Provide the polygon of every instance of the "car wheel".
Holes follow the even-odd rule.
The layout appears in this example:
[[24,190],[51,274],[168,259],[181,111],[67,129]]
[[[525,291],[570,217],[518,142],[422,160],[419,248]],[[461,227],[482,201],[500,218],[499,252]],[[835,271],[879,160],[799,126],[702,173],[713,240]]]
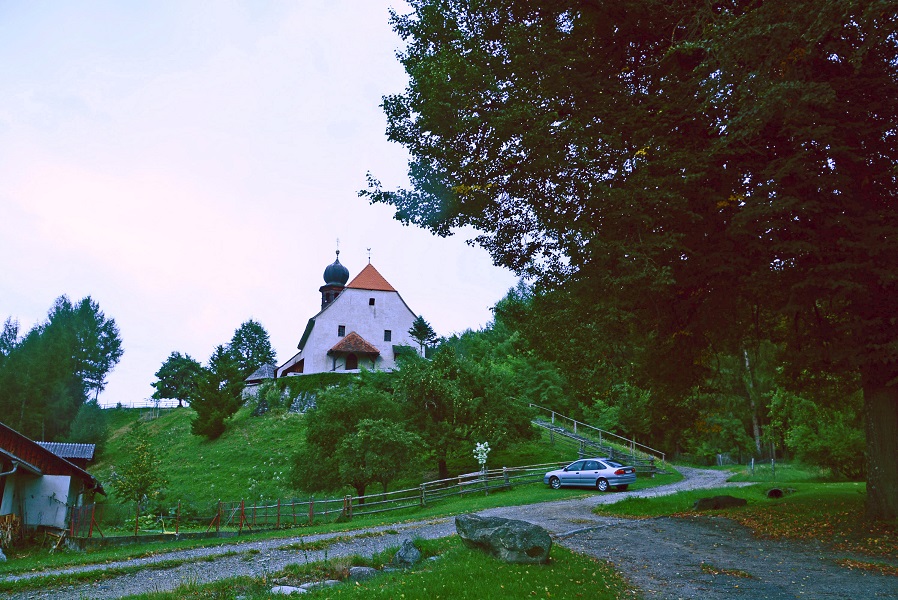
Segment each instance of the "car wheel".
[[600,478],[599,480],[598,478],[596,485],[597,489],[601,492],[605,492],[609,490],[609,484],[607,480],[602,478]]
[[628,489],[628,485],[626,484],[622,485],[617,485],[616,488],[617,491],[625,491]]
[[558,489],[561,487],[561,483],[559,478],[554,476],[549,479],[549,484],[552,489]]

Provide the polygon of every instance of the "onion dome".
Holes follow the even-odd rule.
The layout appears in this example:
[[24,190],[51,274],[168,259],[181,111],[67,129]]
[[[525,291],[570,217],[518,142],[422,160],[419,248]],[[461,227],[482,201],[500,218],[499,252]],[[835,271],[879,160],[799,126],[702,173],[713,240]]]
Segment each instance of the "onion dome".
[[323,277],[326,285],[345,286],[349,278],[349,272],[347,268],[339,262],[339,250],[336,251],[337,256],[336,260],[331,264],[326,267]]

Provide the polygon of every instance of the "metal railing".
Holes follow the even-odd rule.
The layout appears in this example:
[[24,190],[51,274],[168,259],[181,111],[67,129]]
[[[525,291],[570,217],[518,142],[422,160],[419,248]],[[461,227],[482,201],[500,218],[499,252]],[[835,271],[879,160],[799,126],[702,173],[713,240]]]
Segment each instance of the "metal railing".
[[552,425],[556,425],[586,438],[596,435],[598,446],[606,445],[619,446],[628,449],[630,455],[635,459],[640,458],[640,453],[645,458],[659,458],[664,465],[666,454],[661,451],[611,432],[598,428],[563,415],[555,411],[530,402],[529,407],[538,409],[548,416]]

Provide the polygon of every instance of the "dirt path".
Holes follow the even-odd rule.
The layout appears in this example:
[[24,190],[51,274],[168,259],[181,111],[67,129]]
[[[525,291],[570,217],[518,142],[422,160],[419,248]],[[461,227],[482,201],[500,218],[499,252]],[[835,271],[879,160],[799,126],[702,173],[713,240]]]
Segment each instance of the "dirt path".
[[[526,520],[544,526],[562,546],[612,562],[648,598],[676,599],[685,598],[824,598],[829,599],[898,598],[898,578],[843,568],[834,562],[841,556],[813,545],[753,539],[747,530],[727,519],[717,518],[629,520],[597,516],[590,511],[596,504],[614,502],[633,496],[649,497],[725,485],[726,472],[683,468],[684,481],[639,492],[596,494],[585,498],[521,506],[490,509],[480,513]],[[185,582],[203,583],[237,575],[257,576],[277,571],[288,564],[310,562],[349,554],[372,555],[409,537],[436,538],[454,534],[454,519],[439,519],[339,533],[252,542],[183,551],[106,565],[80,567],[57,572],[102,570],[114,566],[146,566],[141,571],[94,584],[63,587],[3,596],[7,598],[52,598],[57,599],[114,598],[142,592],[170,590]],[[335,543],[325,551],[305,552],[283,547],[293,543],[354,535],[360,537]],[[187,561],[173,568],[153,569],[154,562],[178,560]]]

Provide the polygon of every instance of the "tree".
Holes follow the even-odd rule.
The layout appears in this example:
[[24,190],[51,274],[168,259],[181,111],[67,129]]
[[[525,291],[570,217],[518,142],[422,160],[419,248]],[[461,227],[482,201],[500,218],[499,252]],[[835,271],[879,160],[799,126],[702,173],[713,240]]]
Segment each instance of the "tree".
[[393,26],[409,45],[400,57],[411,79],[405,93],[384,98],[389,137],[409,149],[411,190],[385,191],[374,178],[365,196],[396,206],[396,217],[444,235],[467,224],[485,233],[477,238],[499,264],[538,279],[541,288],[575,296],[572,308],[589,322],[589,315],[623,315],[640,347],[642,376],[665,395],[683,397],[709,374],[708,357],[723,350],[737,356],[746,343],[769,339],[785,345],[786,373],[798,387],[804,373],[857,374],[863,389],[867,453],[867,515],[876,518],[898,518],[898,304],[898,143],[898,68],[892,6],[887,2],[760,3],[738,0],[721,3],[575,1],[413,0],[410,16],[392,15]]
[[129,448],[126,457],[115,466],[110,477],[113,490],[122,502],[135,502],[139,504],[144,504],[149,500],[159,500],[167,483],[166,478],[162,470],[162,461],[157,455],[146,432],[140,422],[135,422],[126,435],[124,447]]
[[235,332],[228,346],[238,363],[245,379],[247,377],[264,364],[275,363],[276,355],[271,345],[268,333],[260,323],[250,319],[242,324]]
[[152,383],[155,390],[152,395],[153,399],[173,398],[178,400],[179,406],[183,406],[183,402],[190,401],[191,396],[196,392],[197,378],[202,372],[202,366],[188,354],[182,354],[178,352],[172,352],[155,374],[157,381]]
[[121,340],[114,320],[106,318],[96,302],[87,296],[75,305],[65,296],[59,296],[48,313],[46,321],[36,324],[20,339],[18,335],[18,323],[10,318],[5,322],[0,347],[0,412],[20,431],[29,436],[44,439],[57,439],[67,434],[80,406],[92,395],[95,399],[105,386],[105,378],[122,356]]
[[431,326],[420,314],[414,321],[412,326],[408,332],[411,337],[418,342],[422,353],[424,352],[425,345],[429,346],[436,341],[437,337]]
[[210,439],[217,439],[225,430],[225,421],[236,413],[242,404],[243,377],[237,360],[224,346],[219,345],[210,357],[208,366],[196,377],[196,393],[191,398],[191,407],[198,413],[191,425],[191,429],[194,434],[204,436]]
[[107,415],[95,400],[90,400],[81,405],[71,426],[68,439],[73,442],[94,444],[96,452],[101,452],[108,438],[108,422]]
[[356,426],[356,430],[345,437],[337,450],[337,454],[341,479],[348,481],[353,475],[355,470],[361,470],[365,480],[380,483],[385,494],[388,489],[388,485],[403,473],[420,462],[420,458],[424,450],[422,440],[418,435],[408,431],[400,424],[383,419],[362,419]]
[[[308,491],[333,491],[347,485],[353,487],[359,496],[364,496],[367,485],[374,481],[384,481],[384,475],[373,461],[372,449],[360,445],[376,436],[381,437],[387,433],[381,425],[400,422],[399,407],[389,392],[380,386],[378,378],[367,373],[350,385],[330,387],[319,393],[314,407],[305,413],[304,443],[294,458],[293,480],[296,487]],[[361,426],[362,422],[379,424]]]

